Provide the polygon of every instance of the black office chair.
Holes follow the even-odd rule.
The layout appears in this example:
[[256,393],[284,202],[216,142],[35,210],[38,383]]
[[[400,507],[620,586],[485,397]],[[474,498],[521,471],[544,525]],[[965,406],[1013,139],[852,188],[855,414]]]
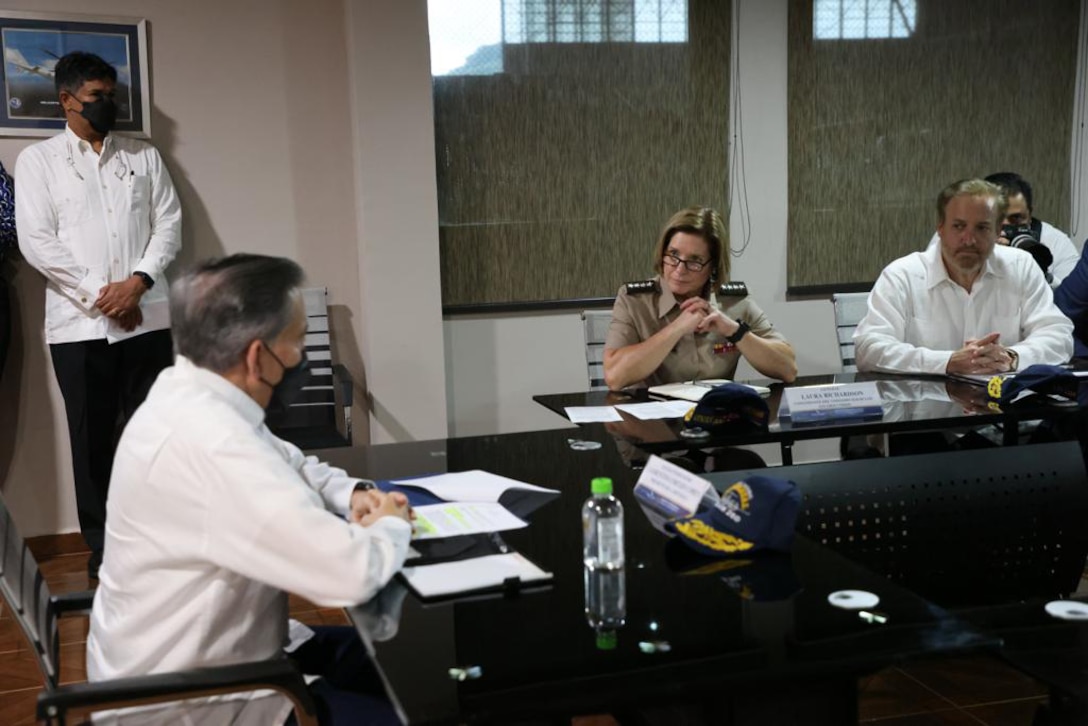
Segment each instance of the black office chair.
[[305,345],[311,376],[299,399],[285,411],[269,412],[266,418],[267,426],[279,437],[294,444],[302,450],[351,446],[352,442],[352,414],[354,381],[346,367],[332,362],[331,345],[325,288],[307,288],[302,290],[308,323]]
[[141,676],[89,683],[59,685],[59,656],[58,617],[68,613],[89,612],[93,601],[93,591],[52,595],[40,572],[33,555],[17,531],[5,503],[0,501],[0,594],[25,635],[43,676],[44,690],[38,697],[37,720],[48,724],[85,723],[93,712],[135,706],[145,706],[228,693],[273,689],[288,697],[293,704],[298,722],[304,726],[317,726],[315,706],[301,674],[290,660],[284,659]]

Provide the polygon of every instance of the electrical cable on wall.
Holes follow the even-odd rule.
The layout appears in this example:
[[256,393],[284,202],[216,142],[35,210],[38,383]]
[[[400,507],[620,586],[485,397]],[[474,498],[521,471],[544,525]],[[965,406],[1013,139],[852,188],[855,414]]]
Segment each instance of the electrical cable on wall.
[[751,239],[751,224],[744,158],[744,136],[743,132],[740,73],[740,34],[739,30],[740,2],[732,2],[731,80],[730,87],[733,122],[733,137],[730,145],[729,180],[730,198],[726,209],[730,219],[733,211],[733,197],[739,194],[740,210],[739,209],[743,241],[739,249],[734,249],[731,242],[730,253],[736,258],[744,253]]
[[1088,59],[1088,4],[1081,2],[1078,44],[1078,60],[1077,83],[1075,91],[1075,110],[1073,122],[1070,205],[1071,209],[1071,224],[1070,235],[1076,241],[1080,236],[1081,205],[1085,166],[1086,141],[1085,137],[1088,131],[1088,70],[1084,65]]

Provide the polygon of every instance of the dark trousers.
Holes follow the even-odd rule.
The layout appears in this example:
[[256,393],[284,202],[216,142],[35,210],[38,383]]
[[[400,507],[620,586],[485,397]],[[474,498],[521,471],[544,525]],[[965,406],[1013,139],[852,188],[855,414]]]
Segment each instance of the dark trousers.
[[[287,657],[292,659],[304,674],[322,676],[308,687],[315,701],[320,726],[364,725],[369,726],[399,726],[401,722],[386,697],[381,679],[356,631],[349,626],[320,626],[312,628],[316,634]],[[288,726],[293,726],[297,723],[293,714],[287,721]]]
[[64,400],[71,446],[78,515],[82,534],[92,552],[92,557],[100,559],[103,546],[107,493],[117,439],[122,428],[145,397],[159,372],[173,361],[172,340],[168,330],[147,333],[110,345],[104,339],[49,345],[56,378]]

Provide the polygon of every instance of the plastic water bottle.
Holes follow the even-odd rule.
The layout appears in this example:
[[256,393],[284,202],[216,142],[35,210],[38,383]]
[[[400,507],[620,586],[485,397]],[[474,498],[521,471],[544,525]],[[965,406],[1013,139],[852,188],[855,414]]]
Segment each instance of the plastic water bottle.
[[588,624],[595,631],[597,648],[603,650],[614,650],[617,642],[617,629],[624,627],[626,614],[625,579],[625,572],[622,568],[615,570],[592,569],[587,566],[584,570],[585,596],[585,613]]
[[625,565],[623,508],[621,502],[613,496],[612,479],[600,477],[592,479],[591,486],[592,496],[583,504],[582,517],[585,567],[591,570],[619,570]]

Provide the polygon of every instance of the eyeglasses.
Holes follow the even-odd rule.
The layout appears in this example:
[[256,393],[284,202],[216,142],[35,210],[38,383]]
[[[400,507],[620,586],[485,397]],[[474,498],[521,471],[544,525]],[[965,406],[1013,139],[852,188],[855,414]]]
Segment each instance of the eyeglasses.
[[710,263],[697,260],[685,260],[674,254],[666,254],[663,258],[663,263],[669,267],[676,267],[682,263],[687,271],[696,273],[700,272]]

